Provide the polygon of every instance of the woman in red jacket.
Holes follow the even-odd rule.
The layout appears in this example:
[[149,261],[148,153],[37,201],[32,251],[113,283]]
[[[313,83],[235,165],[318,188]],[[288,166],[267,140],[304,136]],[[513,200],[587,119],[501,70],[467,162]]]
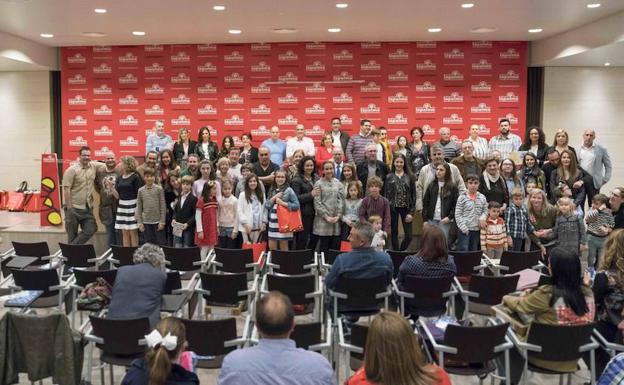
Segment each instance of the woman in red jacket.
[[[329,160],[333,162],[333,139],[330,133],[325,133],[321,140],[321,146],[317,148],[315,158],[318,171],[318,174],[321,175],[323,174],[323,168],[322,166],[324,162]],[[304,155],[309,155],[308,153]]]
[[442,368],[434,365],[427,364],[424,359],[417,338],[409,324],[400,314],[393,312],[381,312],[374,319],[369,328],[365,350],[364,365],[349,379],[344,384],[349,385],[372,385],[376,384],[393,385],[451,385],[448,375]]

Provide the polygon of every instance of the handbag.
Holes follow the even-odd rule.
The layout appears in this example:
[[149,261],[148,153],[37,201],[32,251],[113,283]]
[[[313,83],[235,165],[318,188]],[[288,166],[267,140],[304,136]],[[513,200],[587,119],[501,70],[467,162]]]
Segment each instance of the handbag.
[[14,191],[8,191],[8,197],[7,210],[15,212],[19,212],[23,211],[26,203],[26,196],[25,192],[28,188],[28,184],[26,181],[22,181],[19,187]]
[[98,277],[95,282],[87,284],[77,299],[76,302],[79,307],[79,310],[84,310],[99,311],[106,307],[110,303],[112,292],[112,287],[104,278]]
[[[253,243],[243,243],[242,248],[245,249],[251,249],[253,253],[253,258],[254,264],[258,262],[263,252],[265,252],[267,248],[267,242],[264,238],[264,231],[258,237],[258,239]],[[260,268],[261,269],[263,268],[265,261],[263,258]]]
[[277,213],[279,232],[281,233],[298,232],[303,230],[303,225],[300,210],[291,211],[286,207],[279,205],[278,204]]
[[4,190],[0,190],[0,210],[7,210],[8,208],[8,200],[9,196],[8,191]]
[[41,192],[32,190],[34,191],[29,191],[25,193],[26,197],[25,196],[24,212],[28,212],[32,213],[41,211],[42,207]]

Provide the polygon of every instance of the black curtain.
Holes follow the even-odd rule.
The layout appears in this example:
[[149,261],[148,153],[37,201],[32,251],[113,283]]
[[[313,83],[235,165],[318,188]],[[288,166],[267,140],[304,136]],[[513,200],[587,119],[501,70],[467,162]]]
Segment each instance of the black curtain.
[[[61,106],[62,102],[61,95],[61,71],[50,71],[50,117],[51,137],[52,141],[51,146],[52,152],[57,154],[57,159],[62,160],[63,159],[62,148],[62,125]],[[59,162],[59,175],[62,175],[62,163]]]
[[541,127],[542,121],[543,100],[544,90],[544,67],[528,67],[527,86],[526,127],[537,126]]

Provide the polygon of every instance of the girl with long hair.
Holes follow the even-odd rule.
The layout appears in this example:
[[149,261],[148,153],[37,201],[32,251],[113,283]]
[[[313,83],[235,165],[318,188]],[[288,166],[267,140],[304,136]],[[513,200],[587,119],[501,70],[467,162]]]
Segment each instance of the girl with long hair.
[[347,186],[347,194],[345,198],[344,208],[342,218],[343,226],[342,224],[341,240],[346,241],[350,232],[351,227],[357,222],[359,221],[359,212],[363,197],[363,188],[361,183],[358,179],[354,181],[350,181]]
[[411,159],[412,155],[411,151],[408,147],[407,137],[400,135],[395,138],[396,143],[393,152],[394,154],[399,153],[404,155],[408,160]]
[[200,173],[201,177],[194,182],[192,188],[193,194],[198,198],[201,196],[203,189],[205,183],[209,181],[215,181],[217,185],[217,197],[220,197],[220,193],[221,187],[220,183],[217,179],[216,181],[215,170],[212,162],[206,159],[200,162]]
[[211,140],[211,135],[210,131],[208,127],[203,127],[199,129],[198,138],[196,148],[196,153],[200,156],[200,161],[205,159],[210,161],[214,163],[218,157],[218,148],[217,143]]
[[[400,153],[396,153],[393,160],[391,173],[387,175],[384,183],[385,191],[384,195],[389,200],[391,213],[391,241],[393,250],[403,251],[407,249],[412,239],[412,224],[413,220],[412,213],[414,211],[416,191],[415,190],[415,179],[410,171],[406,156]],[[404,238],[401,244],[399,244],[398,237],[398,226],[399,218],[400,218],[404,234]]]
[[135,360],[122,380],[122,385],[199,385],[199,379],[196,374],[183,368],[180,364],[180,358],[187,345],[185,326],[178,318],[169,317],[159,321],[154,330],[145,338],[149,349],[143,358]]
[[237,204],[238,224],[243,240],[245,244],[253,243],[257,242],[260,234],[265,231],[267,220],[267,210],[264,204],[265,200],[265,195],[257,176],[253,173],[249,173],[244,182],[244,188],[239,195]]
[[269,210],[268,242],[270,250],[288,250],[288,242],[293,239],[293,232],[279,232],[277,209],[279,205],[285,207],[290,211],[295,211],[300,209],[300,205],[296,195],[293,190],[289,186],[287,176],[285,170],[278,170],[274,172],[274,181],[269,190],[267,196],[265,203],[265,207]]
[[217,245],[218,240],[217,217],[218,206],[217,195],[217,187],[215,181],[207,181],[203,187],[201,195],[197,200],[195,216],[196,227],[195,244],[200,247],[200,251],[203,261],[213,247]]
[[227,135],[223,137],[221,149],[218,156],[220,158],[224,157],[228,157],[230,149],[235,146],[234,145],[234,141],[232,137],[233,136]]
[[159,156],[160,160],[157,170],[159,173],[159,179],[161,186],[165,187],[168,183],[169,174],[174,170],[179,170],[180,168],[175,161],[173,151],[168,149],[165,149],[160,152]]
[[438,366],[427,363],[423,355],[417,336],[413,331],[408,321],[399,314],[394,312],[385,311],[376,315],[369,328],[368,332],[363,365],[354,375],[345,382],[346,385],[372,385],[376,384],[393,385],[451,385],[448,374]]
[[345,189],[345,195],[347,192],[348,184],[353,181],[360,181],[357,177],[357,169],[355,164],[353,163],[344,163],[343,166],[341,178],[341,181]]
[[443,232],[446,238],[448,238],[451,223],[454,219],[454,214],[459,194],[458,188],[452,180],[450,167],[448,163],[443,163],[436,166],[436,181],[429,184],[423,198],[423,204],[422,215],[423,221],[431,225],[439,227]]
[[343,186],[335,177],[335,166],[333,161],[326,160],[323,164],[323,176],[315,184],[313,188],[319,192],[314,198],[314,206],[316,213],[313,226],[313,233],[319,237],[319,242],[320,250],[336,249],[340,249],[341,221],[345,196]]
[[538,159],[533,153],[529,152],[524,155],[523,161],[523,165],[518,175],[522,182],[525,187],[529,182],[535,182],[535,187],[542,190],[546,190],[546,177],[544,172],[539,166]]
[[[500,174],[506,185],[508,193],[517,188],[521,190],[524,194],[524,185],[521,179],[517,173],[515,162],[511,158],[506,158],[501,162],[500,169]],[[509,200],[507,203],[508,207],[511,202],[511,194],[510,194]]]

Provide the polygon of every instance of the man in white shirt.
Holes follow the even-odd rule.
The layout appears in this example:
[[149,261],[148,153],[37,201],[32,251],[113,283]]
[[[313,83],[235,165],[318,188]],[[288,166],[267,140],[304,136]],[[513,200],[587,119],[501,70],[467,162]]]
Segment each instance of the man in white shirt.
[[612,166],[610,158],[606,148],[595,143],[595,139],[596,135],[594,129],[585,129],[583,136],[583,143],[578,153],[579,165],[585,171],[586,175],[583,179],[588,202],[591,207],[593,197],[600,192],[600,188],[610,180],[612,172]]
[[165,134],[164,125],[163,121],[157,120],[154,124],[153,133],[149,135],[146,141],[146,153],[149,153],[151,151],[155,151],[158,153],[165,149],[173,150],[174,142],[170,135]]
[[242,165],[239,163],[240,157],[240,148],[236,147],[231,147],[229,152],[228,157],[230,161],[230,168],[228,174],[232,177],[237,180],[241,180],[242,177],[241,170]]
[[341,130],[341,121],[339,117],[335,117],[331,119],[331,132],[333,143],[334,148],[340,148],[345,152],[349,139],[349,135],[345,132]]
[[315,156],[315,148],[313,140],[311,138],[305,137],[305,129],[303,124],[297,124],[296,129],[296,136],[288,139],[286,149],[286,154],[287,158],[290,158],[296,150],[301,149],[303,150],[306,156]]
[[489,142],[489,152],[499,151],[502,159],[508,158],[511,152],[518,151],[522,143],[521,138],[517,135],[510,133],[511,125],[509,119],[501,119],[499,123],[499,129],[500,135],[492,137]]

